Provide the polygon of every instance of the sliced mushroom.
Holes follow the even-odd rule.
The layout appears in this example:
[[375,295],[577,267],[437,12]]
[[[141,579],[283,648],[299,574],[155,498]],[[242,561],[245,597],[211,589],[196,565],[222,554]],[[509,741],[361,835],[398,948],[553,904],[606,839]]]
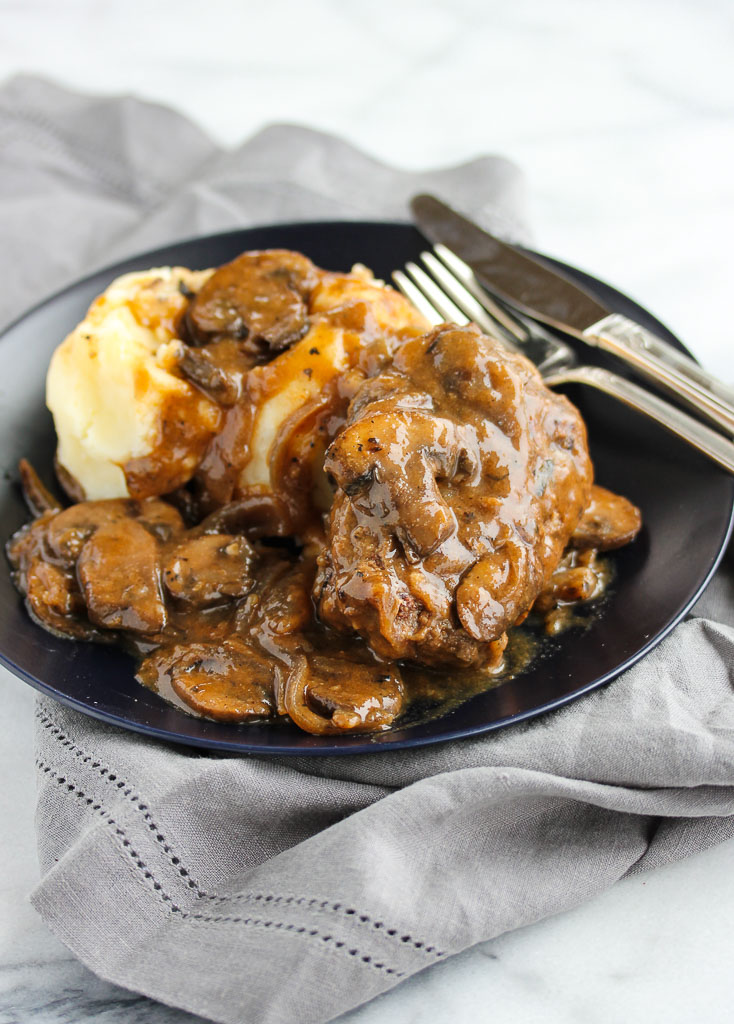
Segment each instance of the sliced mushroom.
[[318,279],[316,268],[308,259],[300,254],[277,250],[246,252],[217,270],[202,287],[191,303],[186,318],[188,332],[194,343],[203,344],[225,337],[240,339],[245,349],[253,352],[280,351],[299,339],[308,330],[308,316],[305,297]]
[[136,519],[158,540],[167,541],[183,530],[184,526],[180,513],[171,505],[158,499],[152,498],[141,501],[130,499],[112,499],[82,502],[70,506],[57,514],[49,523],[47,533],[48,546],[53,555],[71,564],[79,555],[85,542],[101,527],[128,520]]
[[211,606],[233,598],[241,597],[248,593],[254,583],[251,573],[256,557],[255,551],[244,537],[227,534],[207,534],[200,536],[188,537],[177,545],[166,561],[163,573],[163,580],[168,591],[173,597],[187,605],[197,607]]
[[156,650],[143,663],[137,676],[146,684],[163,694],[169,685],[178,697],[196,713],[223,722],[237,722],[270,717],[274,711],[275,703],[273,695],[276,667],[272,659],[235,640],[228,640],[218,643],[199,643],[181,644]]
[[403,708],[404,692],[402,679],[396,667],[377,664],[366,664],[335,657],[311,653],[297,657],[285,684],[284,697],[285,709],[296,725],[312,734],[334,734],[348,732],[375,732],[388,729]]
[[72,574],[39,558],[33,558],[24,577],[26,592],[26,605],[33,619],[54,634],[77,640],[100,639],[99,632],[91,626],[86,617],[84,603]]
[[151,634],[160,632],[166,624],[166,611],[161,594],[159,568],[159,547],[154,538],[138,521],[126,518],[99,527],[83,546],[77,562],[77,574],[90,619],[93,623],[107,629],[125,629],[136,633]]
[[571,545],[576,548],[583,549],[591,548],[599,550],[608,550],[617,548],[629,543],[635,538],[641,527],[641,511],[627,499],[595,484],[592,489],[591,500],[583,514],[571,538]]

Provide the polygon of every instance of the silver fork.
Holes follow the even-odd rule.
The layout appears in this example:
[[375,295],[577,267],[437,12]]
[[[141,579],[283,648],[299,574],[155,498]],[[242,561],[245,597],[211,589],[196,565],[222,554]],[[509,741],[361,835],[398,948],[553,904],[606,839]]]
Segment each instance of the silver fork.
[[724,469],[734,474],[734,443],[656,395],[624,378],[599,367],[580,364],[571,347],[533,322],[496,302],[479,283],[470,268],[445,246],[436,245],[433,252],[422,252],[421,257],[425,270],[413,262],[406,263],[405,272],[397,270],[392,274],[396,286],[432,324],[450,322],[462,325],[473,321],[486,333],[514,351],[524,354],[537,366],[546,384],[550,386],[576,382],[596,388],[649,417],[706,455]]

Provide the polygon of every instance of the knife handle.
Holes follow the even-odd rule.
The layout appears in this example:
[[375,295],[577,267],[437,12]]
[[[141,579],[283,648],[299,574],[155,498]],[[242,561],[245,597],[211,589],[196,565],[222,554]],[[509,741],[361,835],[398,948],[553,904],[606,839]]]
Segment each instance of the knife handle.
[[704,454],[730,473],[734,474],[734,443],[681,410],[629,380],[594,365],[564,369],[544,376],[544,382],[549,385],[576,383],[590,385],[606,393],[654,420]]
[[730,436],[734,436],[734,390],[708,373],[694,362],[633,321],[619,314],[611,314],[583,332],[583,339],[595,345],[627,363],[630,367],[658,385],[721,428]]

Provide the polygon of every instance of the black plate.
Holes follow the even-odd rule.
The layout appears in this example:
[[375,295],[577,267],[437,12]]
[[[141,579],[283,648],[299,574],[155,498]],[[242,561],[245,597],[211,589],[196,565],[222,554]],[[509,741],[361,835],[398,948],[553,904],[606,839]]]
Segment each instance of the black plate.
[[[165,740],[213,749],[280,754],[341,754],[403,748],[462,737],[494,729],[553,709],[611,680],[655,646],[692,605],[718,564],[731,528],[734,480],[663,429],[588,388],[571,393],[587,421],[597,481],[630,497],[643,511],[645,528],[635,543],[615,553],[617,579],[603,615],[584,633],[568,633],[553,651],[519,677],[471,700],[441,719],[369,738],[312,737],[292,727],[236,726],[196,719],[172,707],[134,681],[132,659],[116,649],[57,639],[30,621],[6,571],[0,571],[0,658],[12,671],[39,690],[88,715]],[[426,247],[421,235],[408,224],[326,223],[290,225],[239,231],[179,243],[127,261],[88,277],[43,303],[9,328],[1,339],[2,377],[0,384],[0,535],[4,541],[28,518],[17,484],[18,457],[27,456],[51,485],[55,440],[51,418],[44,406],[45,373],[52,350],[83,316],[91,300],[117,275],[136,269],[175,264],[198,268],[221,264],[247,248],[281,247],[303,251],[322,267],[344,271],[360,260],[384,278]],[[626,297],[584,273],[563,267],[614,310],[626,314],[680,347],[680,343],[648,313]],[[596,352],[586,348],[581,357],[590,360]]]

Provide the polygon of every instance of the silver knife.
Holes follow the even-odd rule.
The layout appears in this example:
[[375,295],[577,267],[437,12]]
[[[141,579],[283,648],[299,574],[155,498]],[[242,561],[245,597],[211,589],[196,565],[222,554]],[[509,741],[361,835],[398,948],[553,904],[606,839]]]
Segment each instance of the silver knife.
[[611,311],[587,291],[562,273],[488,233],[433,196],[419,195],[410,202],[414,220],[424,235],[433,242],[444,244],[469,265],[483,285],[511,306],[535,319],[614,355],[732,435],[734,431],[734,389],[707,372],[694,361],[631,319]]

